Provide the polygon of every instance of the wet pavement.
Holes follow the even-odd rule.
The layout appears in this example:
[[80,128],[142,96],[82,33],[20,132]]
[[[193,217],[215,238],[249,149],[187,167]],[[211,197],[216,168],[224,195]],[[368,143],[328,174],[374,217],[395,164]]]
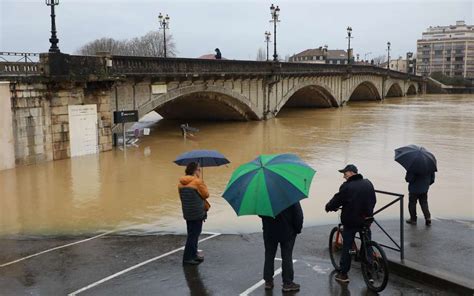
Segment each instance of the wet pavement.
[[[205,262],[196,267],[182,267],[181,262],[185,236],[172,234],[137,236],[110,233],[102,236],[49,238],[0,238],[0,295],[210,295],[281,295],[281,274],[275,276],[275,289],[269,292],[264,290],[263,283],[259,283],[262,276],[264,250],[261,233],[237,235],[207,233],[202,235],[199,247],[205,255]],[[375,295],[365,287],[358,263],[354,263],[350,273],[350,285],[341,285],[334,281],[332,269],[327,250],[329,232],[333,225],[305,228],[297,240],[294,252],[295,281],[303,285],[298,295]],[[432,229],[421,226],[406,229],[406,248],[407,258],[441,269],[448,266],[456,273],[465,273],[473,261],[472,225],[445,221],[434,221]],[[391,274],[389,283],[382,295],[455,295],[436,287],[430,286]],[[380,222],[392,234],[396,235],[398,230],[394,221]],[[12,261],[39,252],[45,253],[10,264]],[[451,256],[439,256],[448,245]],[[438,235],[446,235],[445,239],[439,237],[436,244],[428,244]],[[382,241],[382,235],[374,230],[374,239]],[[415,244],[414,237],[420,237],[422,241]],[[281,265],[277,259],[275,266],[276,271]],[[457,239],[453,244],[452,237]]]

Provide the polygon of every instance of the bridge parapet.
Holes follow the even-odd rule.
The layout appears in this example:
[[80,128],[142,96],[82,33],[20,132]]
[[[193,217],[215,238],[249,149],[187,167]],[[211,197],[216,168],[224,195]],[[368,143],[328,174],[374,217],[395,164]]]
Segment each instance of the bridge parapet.
[[0,76],[7,76],[30,75],[37,75],[41,74],[40,68],[40,64],[39,63],[29,62],[0,62]]

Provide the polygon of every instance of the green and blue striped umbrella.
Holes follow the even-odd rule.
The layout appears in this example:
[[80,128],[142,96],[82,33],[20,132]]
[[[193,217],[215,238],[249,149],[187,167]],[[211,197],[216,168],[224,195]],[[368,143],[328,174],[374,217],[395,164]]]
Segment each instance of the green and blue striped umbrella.
[[239,216],[246,215],[258,215],[274,217],[285,209],[304,198],[308,197],[310,187],[315,171],[297,156],[293,154],[274,154],[272,155],[261,155],[251,162],[242,165],[234,171],[223,195]]

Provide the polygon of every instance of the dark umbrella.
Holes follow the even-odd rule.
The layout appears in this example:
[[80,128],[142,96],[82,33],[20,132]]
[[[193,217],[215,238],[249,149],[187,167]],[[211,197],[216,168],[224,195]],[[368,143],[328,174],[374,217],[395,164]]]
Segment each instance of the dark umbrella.
[[395,160],[399,163],[409,172],[417,174],[430,174],[437,171],[437,162],[435,156],[430,152],[423,147],[415,145],[409,145],[395,149]]
[[178,165],[185,166],[192,162],[196,162],[199,163],[201,167],[205,167],[220,166],[231,162],[222,155],[222,154],[217,151],[213,150],[194,150],[182,154],[178,156],[174,162]]

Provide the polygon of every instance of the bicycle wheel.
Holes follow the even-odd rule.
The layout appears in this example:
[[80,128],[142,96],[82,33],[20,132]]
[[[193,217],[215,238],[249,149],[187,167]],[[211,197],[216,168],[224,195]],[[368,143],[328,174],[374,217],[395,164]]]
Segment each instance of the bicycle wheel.
[[340,270],[340,260],[342,255],[343,243],[342,233],[340,232],[338,227],[334,227],[331,231],[330,233],[329,240],[329,252],[331,261],[333,265],[336,270]]
[[388,266],[387,259],[385,253],[380,245],[373,241],[369,241],[366,245],[367,248],[366,253],[368,253],[365,258],[361,263],[363,277],[366,284],[369,289],[375,292],[380,292],[384,290],[388,282],[389,276]]

